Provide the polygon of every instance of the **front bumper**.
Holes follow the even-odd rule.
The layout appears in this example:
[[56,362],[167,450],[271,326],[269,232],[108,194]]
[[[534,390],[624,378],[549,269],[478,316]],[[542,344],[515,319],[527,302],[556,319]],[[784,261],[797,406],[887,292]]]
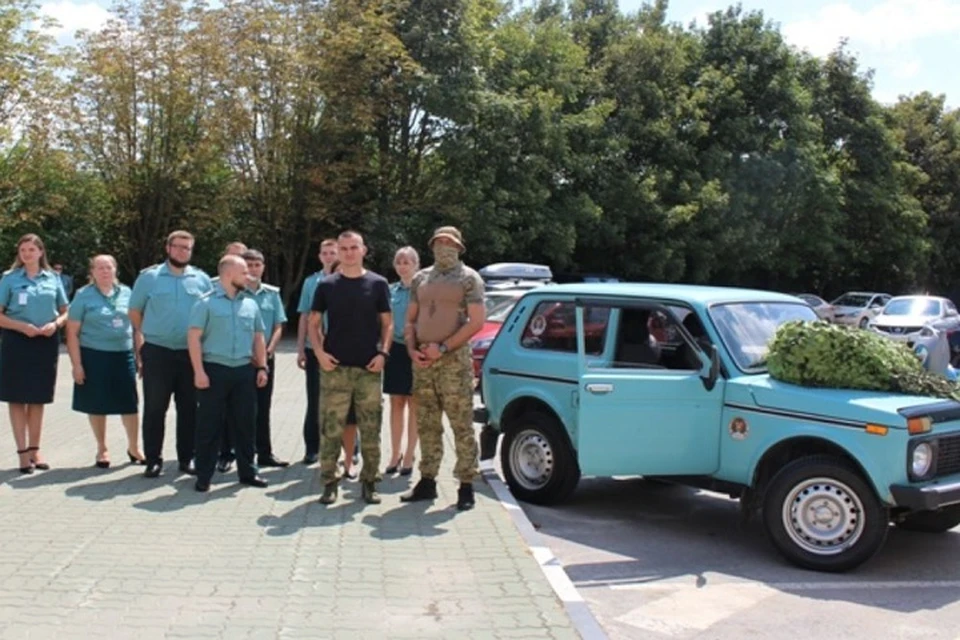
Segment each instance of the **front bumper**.
[[898,507],[908,508],[915,511],[928,510],[936,510],[943,507],[960,503],[960,481],[946,484],[934,484],[923,486],[899,485],[890,485],[890,491]]

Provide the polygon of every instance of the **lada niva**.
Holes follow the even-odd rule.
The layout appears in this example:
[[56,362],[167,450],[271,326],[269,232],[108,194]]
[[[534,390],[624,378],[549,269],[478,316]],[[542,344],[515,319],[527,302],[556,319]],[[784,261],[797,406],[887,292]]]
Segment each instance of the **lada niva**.
[[778,327],[788,321],[815,321],[815,311],[796,297],[763,291],[681,285],[624,283],[560,285],[532,290],[520,299],[491,346],[482,370],[481,449],[489,459],[499,439],[502,468],[509,487],[519,499],[540,504],[558,503],[571,496],[581,476],[647,476],[696,486],[738,497],[749,514],[758,514],[772,543],[791,562],[817,571],[844,571],[860,565],[882,547],[891,523],[915,531],[944,532],[960,524],[960,403],[934,398],[852,390],[807,388],[775,380],[765,370],[767,348]]

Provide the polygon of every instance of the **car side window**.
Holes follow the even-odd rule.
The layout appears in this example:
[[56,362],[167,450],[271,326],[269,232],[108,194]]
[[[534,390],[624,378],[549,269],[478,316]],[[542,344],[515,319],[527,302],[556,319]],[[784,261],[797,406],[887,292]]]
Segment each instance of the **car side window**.
[[618,368],[687,370],[699,370],[699,360],[695,349],[684,337],[674,316],[660,309],[625,308],[620,310],[616,344],[612,366]]
[[[577,353],[576,306],[572,301],[545,301],[538,304],[529,318],[521,336],[521,345],[529,349],[559,351]],[[588,307],[584,308],[585,347],[587,355],[598,355],[603,352],[610,314],[610,309],[606,307]]]

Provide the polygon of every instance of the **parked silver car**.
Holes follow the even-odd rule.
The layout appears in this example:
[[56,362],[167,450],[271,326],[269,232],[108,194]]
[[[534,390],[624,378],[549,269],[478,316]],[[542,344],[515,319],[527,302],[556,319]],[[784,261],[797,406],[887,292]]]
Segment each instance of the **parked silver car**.
[[834,308],[833,321],[838,324],[866,328],[869,322],[879,314],[883,308],[893,297],[889,294],[873,292],[847,292],[831,303]]
[[820,319],[830,322],[834,320],[834,310],[833,306],[817,295],[804,293],[799,293],[794,295],[808,304],[815,312]]
[[870,322],[870,328],[893,339],[913,345],[921,338],[930,338],[942,333],[949,339],[953,333],[960,331],[960,314],[952,301],[946,298],[931,296],[900,296],[890,300],[879,315]]

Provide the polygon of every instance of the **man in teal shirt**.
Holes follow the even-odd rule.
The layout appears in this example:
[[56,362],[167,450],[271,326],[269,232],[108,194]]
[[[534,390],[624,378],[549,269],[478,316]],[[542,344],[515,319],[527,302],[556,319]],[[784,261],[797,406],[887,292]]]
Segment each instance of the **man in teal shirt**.
[[304,464],[315,464],[318,459],[320,440],[319,400],[320,390],[320,369],[308,337],[307,324],[317,286],[322,279],[332,274],[334,265],[338,257],[338,249],[337,240],[327,239],[321,242],[318,256],[323,269],[307,277],[302,287],[297,310],[299,317],[297,340],[298,356],[298,366],[306,372],[306,384],[307,404],[303,428],[303,437],[305,448]]
[[256,390],[267,385],[266,347],[262,314],[254,298],[245,291],[249,273],[245,260],[236,256],[224,256],[218,264],[219,286],[196,302],[190,314],[188,334],[188,348],[198,397],[196,443],[197,491],[207,492],[215,469],[221,441],[221,431],[226,425],[233,430],[231,437],[236,452],[238,476],[241,484],[263,488],[267,486],[254,462],[256,422]]
[[136,360],[141,363],[144,400],[142,431],[146,464],[145,477],[154,478],[162,474],[162,455],[166,412],[172,394],[175,400],[177,415],[176,444],[179,469],[184,473],[195,474],[193,461],[196,423],[196,395],[187,347],[187,326],[192,306],[203,295],[214,288],[206,273],[189,265],[194,245],[194,237],[186,231],[175,231],[168,235],[166,244],[167,262],[144,269],[135,282],[131,296],[129,314],[135,333]]
[[257,390],[256,437],[257,463],[259,467],[287,467],[289,463],[276,458],[272,451],[270,417],[274,379],[274,355],[281,338],[287,318],[279,288],[262,282],[265,265],[264,255],[259,251],[251,249],[243,253],[249,272],[249,292],[254,298],[260,309],[265,329],[265,334],[268,374],[268,383]]

